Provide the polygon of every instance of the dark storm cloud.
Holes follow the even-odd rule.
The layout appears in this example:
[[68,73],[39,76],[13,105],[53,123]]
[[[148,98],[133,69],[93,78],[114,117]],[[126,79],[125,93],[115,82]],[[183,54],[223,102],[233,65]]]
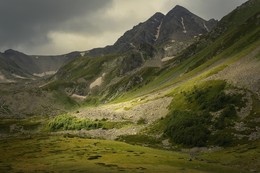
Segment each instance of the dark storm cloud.
[[112,0],[0,0],[0,48],[7,47],[15,47],[22,44],[26,44],[28,45],[36,43],[40,43],[44,44],[49,41],[47,35],[48,32],[54,30],[59,30],[64,31],[69,30],[80,31],[84,28],[86,32],[98,32],[99,30],[93,26],[93,21],[90,20],[83,20],[85,22],[90,22],[82,24],[79,19],[88,16],[89,19],[94,16],[99,12],[111,5]]

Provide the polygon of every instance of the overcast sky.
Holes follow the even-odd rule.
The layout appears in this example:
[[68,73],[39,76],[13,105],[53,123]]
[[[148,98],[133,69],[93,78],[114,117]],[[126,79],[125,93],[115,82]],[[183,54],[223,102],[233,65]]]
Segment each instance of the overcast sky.
[[177,4],[183,6],[192,12],[205,19],[214,18],[218,20],[247,0],[0,0],[0,52],[10,48],[29,54],[62,54],[77,50],[81,51],[113,44],[125,31],[130,29],[135,25],[146,20],[156,12],[161,12],[165,14]]

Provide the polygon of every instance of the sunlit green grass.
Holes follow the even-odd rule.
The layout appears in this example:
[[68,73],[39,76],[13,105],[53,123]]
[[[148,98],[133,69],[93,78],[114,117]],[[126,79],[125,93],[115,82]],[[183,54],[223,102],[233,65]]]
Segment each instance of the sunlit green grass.
[[0,172],[99,172],[153,172],[186,172],[190,173],[209,172],[230,173],[243,172],[247,172],[246,170],[238,168],[233,168],[232,164],[227,166],[217,163],[211,163],[194,159],[189,161],[190,156],[187,154],[148,148],[147,147],[135,146],[119,142],[88,139],[76,138],[65,138],[61,136],[46,137],[42,136],[36,136],[32,138],[9,139],[1,140],[0,147]]
[[257,142],[252,142],[247,144],[241,145],[231,148],[227,148],[224,150],[219,151],[210,153],[203,153],[198,156],[200,158],[213,161],[218,162],[223,165],[233,165],[233,167],[241,168],[243,169],[250,170],[250,172],[259,172],[260,170],[260,145],[259,141]]

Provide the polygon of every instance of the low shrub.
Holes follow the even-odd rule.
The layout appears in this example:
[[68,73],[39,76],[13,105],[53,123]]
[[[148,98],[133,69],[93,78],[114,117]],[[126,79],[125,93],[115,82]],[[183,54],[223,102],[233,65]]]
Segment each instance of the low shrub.
[[210,141],[211,139],[212,144],[220,146],[230,146],[234,140],[234,136],[231,133],[223,131],[220,131],[216,132],[213,136],[212,134]]
[[66,114],[62,114],[64,115],[60,115],[54,118],[49,122],[47,126],[48,130],[52,131],[65,130],[78,130],[85,129],[83,130],[100,129],[98,128],[106,129],[121,128],[126,125],[130,124],[131,122],[126,121],[122,122],[111,122],[107,121],[107,119],[93,121],[88,119],[83,118],[79,118]]
[[138,125],[145,124],[147,123],[147,120],[146,119],[141,117],[137,122]]
[[229,126],[231,126],[234,119],[235,118],[237,117],[237,114],[234,106],[232,105],[227,105],[229,106],[225,107],[220,115],[215,121],[214,125],[215,129],[221,130]]
[[100,128],[102,127],[102,123],[98,121],[91,121],[87,119],[79,119],[70,115],[66,114],[62,115],[60,115],[56,117],[48,123],[48,127],[50,131],[65,130],[79,130],[83,129],[87,130]]
[[207,128],[206,124],[207,124],[208,120],[207,116],[193,114],[193,113],[186,111],[174,111],[170,117],[169,118],[168,124],[165,132],[174,142],[178,144],[182,144],[186,146],[205,146],[207,142],[210,132]]

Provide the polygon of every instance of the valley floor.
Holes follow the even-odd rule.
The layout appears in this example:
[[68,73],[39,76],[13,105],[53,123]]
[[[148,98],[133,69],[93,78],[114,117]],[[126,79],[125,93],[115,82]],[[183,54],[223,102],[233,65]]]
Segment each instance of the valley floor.
[[0,146],[0,172],[91,172],[95,173],[110,172],[148,172],[146,173],[171,172],[202,173],[203,172],[235,173],[258,172],[260,169],[260,158],[259,142],[228,149],[203,153],[193,155],[189,153],[160,150],[144,147],[131,145],[120,142],[106,140],[86,139],[67,136],[48,136],[43,135],[39,136],[22,137],[1,139]]

